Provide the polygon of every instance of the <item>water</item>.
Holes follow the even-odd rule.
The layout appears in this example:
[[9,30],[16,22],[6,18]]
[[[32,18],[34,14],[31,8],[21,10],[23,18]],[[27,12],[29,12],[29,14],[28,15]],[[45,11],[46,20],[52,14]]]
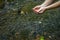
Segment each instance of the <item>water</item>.
[[[35,13],[33,13],[30,8],[30,6],[32,9],[35,5],[37,5],[37,4],[35,4],[35,2],[33,1],[32,2],[27,0],[27,1],[21,0],[21,1],[18,0],[18,1],[15,1],[7,4],[7,6],[5,6],[5,8],[1,12],[2,15],[0,16],[0,28],[1,30],[0,30],[0,34],[1,35],[0,38],[1,40],[32,40],[35,39],[35,37],[37,34],[40,34],[41,36],[44,36],[47,39],[49,38],[50,40],[56,40],[60,38],[60,34],[59,33],[60,33],[60,12],[58,11],[59,9],[56,9],[56,10],[50,10],[44,13],[44,14],[35,14]],[[25,11],[24,14],[20,14],[21,9],[23,9],[27,11],[27,13],[25,14]],[[23,1],[20,6],[20,2]],[[33,3],[33,5],[30,5],[31,3]],[[39,3],[38,0],[37,3]],[[28,12],[28,11],[31,11],[31,12]],[[29,9],[26,8],[28,7]],[[23,2],[25,2],[23,3]],[[27,3],[29,3],[27,4]],[[29,6],[28,5],[29,4]],[[29,10],[27,11],[27,10]],[[18,2],[19,1],[19,2]],[[41,1],[42,2],[42,1]],[[25,3],[25,4],[24,4]],[[24,7],[25,7],[25,8]],[[19,10],[20,10],[20,11]],[[22,11],[23,11],[23,10]],[[19,12],[18,11],[19,11]],[[19,14],[18,14],[19,13]]]

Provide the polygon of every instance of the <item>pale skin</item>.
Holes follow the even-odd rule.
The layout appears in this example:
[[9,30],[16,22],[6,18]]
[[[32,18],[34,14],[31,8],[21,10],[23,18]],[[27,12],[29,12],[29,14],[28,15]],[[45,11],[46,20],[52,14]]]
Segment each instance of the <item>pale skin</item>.
[[45,0],[44,3],[43,3],[40,5],[35,6],[33,9],[34,12],[37,13],[44,13],[46,10],[55,8],[60,7],[60,1],[54,2],[56,3],[50,4],[55,0]]

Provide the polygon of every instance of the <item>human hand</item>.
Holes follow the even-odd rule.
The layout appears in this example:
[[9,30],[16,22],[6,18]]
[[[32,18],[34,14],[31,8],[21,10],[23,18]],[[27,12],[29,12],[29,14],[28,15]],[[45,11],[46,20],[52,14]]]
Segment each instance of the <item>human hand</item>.
[[38,6],[36,7],[32,10],[36,13],[42,13],[46,11],[47,7],[39,6],[41,7]]
[[37,10],[34,11],[39,14],[44,13],[47,9],[47,7],[42,7]]
[[38,5],[34,7],[33,10],[36,14],[36,10],[40,9],[40,7],[42,6]]
[[47,8],[43,5],[37,5],[39,6],[35,6],[33,9],[34,12],[37,13],[43,13],[46,9]]

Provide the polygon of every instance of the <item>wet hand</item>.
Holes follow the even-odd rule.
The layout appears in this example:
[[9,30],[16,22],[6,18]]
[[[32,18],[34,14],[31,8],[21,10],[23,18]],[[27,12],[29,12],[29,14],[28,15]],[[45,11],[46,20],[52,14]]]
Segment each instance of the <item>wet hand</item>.
[[36,10],[35,9],[36,13],[41,14],[39,13],[44,13],[45,12],[47,8],[45,7],[41,7],[40,9]]
[[40,9],[40,7],[42,6],[38,5],[34,7],[33,10],[36,14],[36,10]]
[[45,12],[47,8],[45,7],[40,7],[39,9],[35,9],[34,12],[38,14],[44,13]]

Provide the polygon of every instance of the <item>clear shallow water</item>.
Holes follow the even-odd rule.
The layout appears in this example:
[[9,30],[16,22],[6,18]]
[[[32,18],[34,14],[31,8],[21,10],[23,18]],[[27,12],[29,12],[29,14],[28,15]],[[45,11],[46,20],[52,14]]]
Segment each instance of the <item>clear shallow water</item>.
[[[21,3],[21,5],[20,6],[16,4],[19,4],[21,1],[17,3],[15,3],[12,5],[11,3],[10,5],[8,6],[8,10],[6,10],[7,12],[5,13],[4,11],[3,14],[0,16],[0,28],[1,30],[0,30],[0,34],[1,36],[0,36],[0,40],[33,40],[37,34],[40,34],[41,36],[44,36],[45,38],[49,38],[50,40],[55,40],[56,39],[56,40],[59,40],[60,37],[60,34],[59,33],[60,33],[60,12],[59,12],[59,9],[53,9],[53,10],[46,11],[44,14],[35,14],[35,13],[33,13],[32,11],[30,12],[27,11],[28,10],[30,11],[30,9],[27,9],[27,7],[30,8],[30,6],[32,6],[32,5],[30,5],[28,6],[28,4],[26,2],[31,3],[31,1],[25,1],[25,4],[24,3]],[[26,10],[28,13],[26,13],[24,12],[22,15],[21,13],[18,13],[18,11],[21,10],[18,8],[22,5],[24,6],[24,10]],[[25,6],[26,6],[26,9],[25,9]],[[24,6],[24,5],[26,5]],[[19,0],[18,0],[19,1]],[[24,2],[24,1],[23,1]],[[33,1],[34,2],[34,1]],[[37,2],[38,2],[38,1]],[[34,6],[34,5],[33,5]],[[7,7],[6,7],[7,8]],[[31,7],[32,8],[32,7]],[[18,10],[19,9],[19,10]],[[46,34],[45,34],[46,33]]]

